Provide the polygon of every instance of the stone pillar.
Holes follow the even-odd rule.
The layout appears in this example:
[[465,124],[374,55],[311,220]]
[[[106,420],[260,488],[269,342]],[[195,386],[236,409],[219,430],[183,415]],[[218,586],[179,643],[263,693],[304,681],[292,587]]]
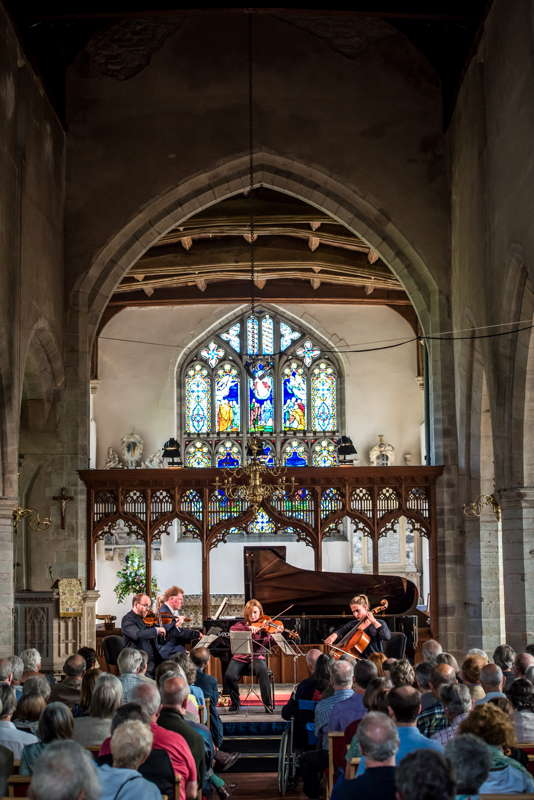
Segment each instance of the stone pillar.
[[99,380],[90,380],[90,426],[89,435],[90,439],[89,448],[89,468],[94,470],[97,466],[97,426],[94,409],[95,399],[99,384]]
[[0,658],[12,655],[14,651],[13,633],[14,619],[14,587],[13,558],[13,532],[12,515],[13,509],[19,504],[16,497],[0,497],[0,551],[2,555],[0,570]]
[[92,590],[86,590],[83,596],[83,611],[81,629],[81,646],[87,646],[96,648],[96,603],[100,596],[99,592]]
[[506,641],[518,651],[523,650],[526,644],[534,641],[534,607],[532,591],[534,584],[534,487],[525,487],[499,492],[499,500],[502,510],[503,575],[504,585],[506,629]]

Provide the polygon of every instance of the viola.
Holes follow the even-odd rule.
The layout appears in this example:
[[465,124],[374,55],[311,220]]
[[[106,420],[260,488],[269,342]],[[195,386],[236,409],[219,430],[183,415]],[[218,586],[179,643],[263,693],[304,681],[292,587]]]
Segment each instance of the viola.
[[255,628],[260,629],[272,635],[272,634],[281,633],[285,631],[289,637],[295,639],[300,638],[298,632],[285,628],[284,623],[279,619],[275,619],[267,615],[262,615],[259,619],[251,623]]
[[[339,659],[344,655],[348,655],[354,658],[360,658],[371,641],[371,637],[366,633],[365,629],[371,624],[368,619],[358,624],[355,630],[351,631],[342,641],[338,646],[330,645],[332,648],[331,656],[335,659]],[[374,615],[387,609],[389,605],[387,599],[382,599],[379,605],[369,612]]]
[[[143,619],[145,625],[151,627],[155,626],[162,627],[166,625],[170,624],[174,622],[175,618],[172,614],[163,612],[164,613],[149,611]],[[193,620],[190,618],[184,618],[184,622],[190,622]]]

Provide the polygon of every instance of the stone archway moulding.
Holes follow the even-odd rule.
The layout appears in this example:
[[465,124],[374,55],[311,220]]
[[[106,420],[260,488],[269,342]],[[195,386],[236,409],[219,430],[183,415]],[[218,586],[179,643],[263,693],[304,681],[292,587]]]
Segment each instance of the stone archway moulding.
[[[430,332],[437,285],[430,271],[416,250],[380,208],[378,200],[361,194],[338,179],[319,169],[265,152],[257,152],[254,159],[255,186],[269,188],[295,197],[330,215],[369,243],[380,255],[403,284],[416,310],[423,330]],[[168,192],[150,202],[104,246],[75,288],[72,307],[89,313],[87,336],[89,345],[94,341],[99,320],[113,291],[123,276],[154,242],[176,225],[212,205],[249,187],[249,156],[242,156],[218,165],[213,169],[193,176]]]

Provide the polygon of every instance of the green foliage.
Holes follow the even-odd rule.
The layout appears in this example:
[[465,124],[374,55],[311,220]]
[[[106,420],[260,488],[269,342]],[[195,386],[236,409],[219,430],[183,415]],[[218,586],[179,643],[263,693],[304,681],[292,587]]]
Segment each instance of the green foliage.
[[[139,549],[131,548],[126,555],[125,564],[124,568],[117,571],[117,577],[119,581],[114,589],[118,602],[122,602],[132,596],[145,591],[145,582],[146,576],[144,555]],[[155,598],[159,590],[156,579],[152,576],[151,587],[151,597]]]

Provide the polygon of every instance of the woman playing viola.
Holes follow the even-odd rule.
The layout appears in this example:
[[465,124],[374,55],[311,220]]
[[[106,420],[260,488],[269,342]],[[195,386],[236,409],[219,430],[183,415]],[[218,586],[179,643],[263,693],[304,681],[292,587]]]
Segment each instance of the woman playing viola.
[[330,645],[341,641],[357,628],[363,629],[369,635],[371,640],[365,650],[359,654],[362,658],[366,658],[371,652],[383,652],[383,641],[388,641],[391,637],[391,633],[387,624],[384,620],[378,620],[371,611],[369,601],[366,595],[359,595],[352,598],[350,605],[351,611],[356,621],[356,625],[353,620],[345,624],[325,639],[323,644]]
[[229,664],[224,677],[224,693],[229,695],[231,699],[230,713],[238,713],[240,705],[239,686],[238,682],[241,675],[245,672],[249,674],[251,667],[254,674],[258,677],[261,695],[266,711],[272,714],[274,710],[272,703],[271,692],[265,655],[265,649],[272,643],[271,636],[267,633],[257,624],[259,619],[263,616],[263,609],[259,601],[252,599],[246,603],[243,611],[244,621],[236,623],[231,627],[229,631],[252,631],[252,645],[253,655],[234,654]]

